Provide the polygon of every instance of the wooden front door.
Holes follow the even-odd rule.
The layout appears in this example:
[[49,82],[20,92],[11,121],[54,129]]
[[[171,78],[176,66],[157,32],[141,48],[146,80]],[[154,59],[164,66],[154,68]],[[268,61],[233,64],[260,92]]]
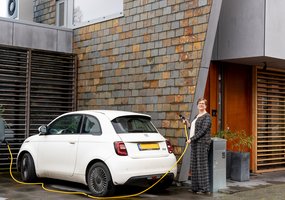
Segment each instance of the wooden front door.
[[235,131],[239,131],[243,130],[250,134],[251,130],[251,124],[252,119],[251,114],[251,101],[252,87],[251,83],[252,83],[251,79],[252,75],[251,74],[252,68],[247,66],[230,64],[223,66],[223,99],[223,125],[224,129],[229,127],[229,129]]
[[212,134],[216,133],[219,129],[225,129],[229,127],[230,130],[243,130],[250,134],[251,131],[251,126],[252,122],[251,112],[252,108],[251,103],[252,95],[252,84],[251,86],[252,68],[249,66],[238,65],[232,64],[216,64],[212,63],[210,69],[204,96],[209,101],[207,110],[211,114],[213,126],[212,127]]
[[[209,73],[207,84],[205,91],[205,98],[209,100],[208,110],[212,117],[212,134],[214,135],[217,131],[222,130],[229,129],[232,131],[244,131],[251,136],[252,124],[252,67],[248,66],[225,63],[212,63],[210,68]],[[228,146],[232,145],[228,141]]]
[[207,110],[210,114],[212,118],[212,127],[211,129],[212,135],[216,135],[214,134],[217,133],[219,125],[219,114],[220,114],[218,110],[219,105],[218,102],[218,90],[219,86],[218,75],[218,65],[214,63],[211,63],[211,64],[208,77],[206,86],[204,96],[208,101]]

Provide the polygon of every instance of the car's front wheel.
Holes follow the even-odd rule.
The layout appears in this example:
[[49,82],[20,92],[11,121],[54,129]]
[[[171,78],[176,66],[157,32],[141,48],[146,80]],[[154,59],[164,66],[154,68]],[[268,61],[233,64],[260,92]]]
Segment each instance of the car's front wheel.
[[99,162],[92,165],[88,173],[87,181],[89,189],[95,197],[96,196],[108,196],[113,194],[115,190],[115,187],[112,181],[111,175],[106,165],[100,162]]
[[36,180],[37,176],[36,177],[34,162],[32,156],[28,153],[24,153],[21,160],[20,167],[21,177],[23,181],[28,182],[32,182]]

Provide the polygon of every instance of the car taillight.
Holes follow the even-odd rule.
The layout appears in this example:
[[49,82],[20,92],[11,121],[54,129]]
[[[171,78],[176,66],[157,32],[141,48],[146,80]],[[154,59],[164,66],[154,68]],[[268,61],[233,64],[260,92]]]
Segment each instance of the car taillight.
[[117,141],[119,142],[114,142],[114,147],[117,154],[121,156],[126,156],[128,155],[126,147],[124,143],[125,142]]
[[168,139],[167,141],[166,139],[166,143],[167,147],[169,153],[173,153],[173,147]]

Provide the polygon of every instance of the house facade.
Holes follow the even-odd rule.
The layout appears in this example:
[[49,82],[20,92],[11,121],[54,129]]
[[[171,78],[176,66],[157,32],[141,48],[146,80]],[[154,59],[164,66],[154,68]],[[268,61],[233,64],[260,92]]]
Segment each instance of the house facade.
[[[180,114],[190,118],[193,104],[194,106],[193,118],[196,111],[195,103],[199,97],[203,95],[210,62],[221,4],[221,1],[217,1],[212,19],[211,31],[207,33],[212,7],[212,1],[205,0],[185,1],[154,1],[128,0],[123,2],[123,16],[74,28],[74,38],[73,44],[74,52],[78,58],[78,66],[77,109],[110,109],[127,110],[146,113],[152,116],[153,121],[163,135],[169,139],[174,146],[176,156],[181,155],[185,145],[185,138],[183,125],[179,119]],[[36,1],[39,8],[44,3],[45,10],[36,10],[36,21],[40,23],[49,23],[48,19],[55,15],[57,6],[55,1]],[[207,49],[204,45],[208,36]],[[58,21],[54,18],[53,22]]]
[[[73,33],[71,29],[36,23],[22,19],[20,14],[20,20],[1,16],[0,21],[0,84],[0,115],[5,121],[5,133],[6,139],[9,143],[14,157],[15,158],[24,139],[31,135],[36,134],[39,126],[43,124],[47,124],[53,118],[63,113],[76,109],[76,104],[75,99],[76,95],[75,66],[75,58],[72,47]],[[9,171],[10,157],[6,145],[0,143],[0,171]],[[0,10],[4,8],[0,1]]]
[[[209,100],[208,111],[212,117],[212,134],[227,128],[236,131],[244,130],[255,138],[251,154],[251,169],[254,173],[285,169],[285,151],[284,104],[285,100],[284,85],[285,72],[284,68],[285,54],[282,48],[285,43],[282,36],[285,32],[284,23],[285,19],[281,13],[285,3],[281,0],[270,1],[266,0],[160,0],[122,0],[114,2],[110,0],[108,9],[100,4],[94,6],[89,2],[89,8],[94,9],[94,13],[104,10],[109,15],[88,15],[87,1],[69,0],[33,0],[34,13],[33,22],[55,26],[62,26],[72,32],[72,53],[77,56],[76,65],[76,109],[107,109],[126,110],[146,113],[152,116],[153,121],[163,135],[170,140],[174,147],[177,157],[181,154],[185,145],[185,139],[183,125],[179,120],[180,114],[192,119],[196,114],[196,102],[198,98],[204,96]],[[188,169],[189,158],[185,157],[180,165],[186,173]]]

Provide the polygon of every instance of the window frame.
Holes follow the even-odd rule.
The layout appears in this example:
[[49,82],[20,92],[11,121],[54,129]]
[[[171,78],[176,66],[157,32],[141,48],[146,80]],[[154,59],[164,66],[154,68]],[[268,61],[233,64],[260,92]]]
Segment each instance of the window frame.
[[[82,126],[80,132],[82,135],[89,135],[87,134],[98,136],[102,135],[102,129],[101,124],[97,117],[93,115],[84,115],[84,117],[82,121]],[[82,130],[85,130],[85,126],[86,120],[88,117],[95,119],[95,120],[97,123],[99,127],[100,131],[101,132],[96,133],[98,132],[94,132],[84,133],[86,132]]]
[[122,4],[123,8],[122,11],[104,16],[95,18],[90,20],[75,24],[74,21],[74,8],[75,0],[56,0],[56,25],[59,26],[59,20],[60,15],[59,10],[59,4],[64,3],[64,25],[59,27],[64,27],[74,29],[97,23],[101,22],[106,21],[124,16],[124,2],[125,1],[121,0],[123,5]]
[[[159,132],[156,128],[152,122],[150,117],[133,115],[129,115],[131,116],[121,116],[114,119],[111,122],[116,133],[119,134],[124,134],[143,133],[159,133]],[[138,125],[144,124],[144,127],[140,128],[138,128]]]
[[[65,0],[56,0],[56,26],[62,27],[66,27],[68,23],[67,20],[68,22],[67,10],[68,12],[67,7],[67,1]],[[60,9],[59,9],[61,4],[65,4],[63,5],[64,7],[64,12],[63,17],[64,17],[63,21],[63,25],[60,25],[60,16],[63,16],[60,13]]]
[[[81,131],[83,115],[81,114],[68,114],[70,115],[65,115],[59,118],[58,118],[50,124],[48,125],[47,130],[47,135],[66,135],[70,134],[73,135],[77,134],[79,135]],[[67,131],[68,127],[61,130],[56,133],[57,132],[52,133],[51,130],[52,129],[54,129],[54,125],[58,123],[61,119],[61,121],[69,117],[76,117],[76,116],[80,117],[80,118],[77,125],[77,130],[75,132],[71,133],[67,133],[61,132],[66,129]]]

